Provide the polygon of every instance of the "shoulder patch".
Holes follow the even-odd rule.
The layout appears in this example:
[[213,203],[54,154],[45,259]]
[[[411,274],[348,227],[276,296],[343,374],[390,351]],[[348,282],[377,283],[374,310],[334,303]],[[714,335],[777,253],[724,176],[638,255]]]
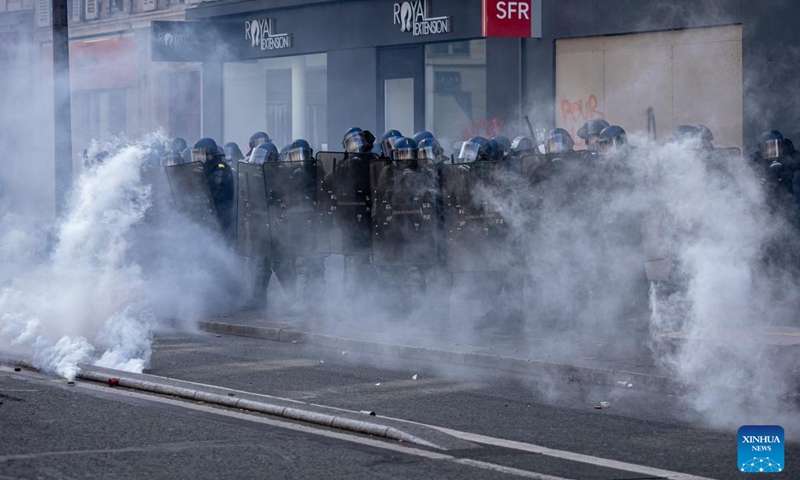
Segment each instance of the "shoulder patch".
[[218,166],[218,168],[226,168],[227,166],[227,165],[223,163],[219,163]]

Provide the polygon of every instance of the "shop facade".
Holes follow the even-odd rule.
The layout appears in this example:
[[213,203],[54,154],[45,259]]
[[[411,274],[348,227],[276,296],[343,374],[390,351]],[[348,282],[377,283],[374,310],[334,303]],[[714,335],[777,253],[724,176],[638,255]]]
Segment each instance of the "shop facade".
[[[407,134],[427,128],[447,147],[473,135],[516,135],[528,132],[526,115],[537,130],[563,126],[574,133],[585,120],[601,116],[631,132],[661,141],[680,123],[705,124],[715,132],[719,146],[752,146],[760,131],[775,127],[796,137],[800,115],[785,98],[793,96],[798,81],[791,71],[800,35],[787,22],[800,12],[800,7],[784,1],[746,2],[735,0],[646,0],[634,2],[611,0],[529,0],[518,2],[494,0],[406,0],[273,1],[257,0],[246,2],[208,2],[186,10],[186,22],[153,22],[152,59],[156,62],[200,62],[202,107],[199,119],[203,135],[243,144],[255,130],[266,130],[280,146],[294,138],[307,138],[315,149],[338,149],[343,131],[354,124],[378,134],[393,127]],[[531,32],[511,32],[500,16],[520,18],[524,12]]]

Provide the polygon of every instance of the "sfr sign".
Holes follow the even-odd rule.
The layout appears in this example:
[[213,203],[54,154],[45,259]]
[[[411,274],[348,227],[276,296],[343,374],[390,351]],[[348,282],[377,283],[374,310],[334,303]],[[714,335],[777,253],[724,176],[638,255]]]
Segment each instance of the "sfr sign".
[[488,37],[530,37],[541,38],[541,0],[483,0],[483,36]]

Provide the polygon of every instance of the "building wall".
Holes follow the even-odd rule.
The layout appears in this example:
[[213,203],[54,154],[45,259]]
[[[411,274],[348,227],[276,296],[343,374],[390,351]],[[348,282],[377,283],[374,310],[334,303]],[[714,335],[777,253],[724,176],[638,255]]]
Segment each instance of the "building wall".
[[592,118],[605,118],[611,123],[620,125],[630,134],[649,135],[651,139],[664,139],[680,124],[704,124],[714,132],[716,146],[742,147],[742,30],[740,25],[622,35],[556,40],[556,124],[565,128],[573,135],[584,122]]

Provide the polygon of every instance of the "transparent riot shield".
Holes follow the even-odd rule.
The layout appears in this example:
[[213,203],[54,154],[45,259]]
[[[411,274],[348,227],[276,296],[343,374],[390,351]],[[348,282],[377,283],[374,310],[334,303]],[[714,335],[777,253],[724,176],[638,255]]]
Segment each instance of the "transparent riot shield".
[[442,165],[441,176],[442,183],[445,251],[448,270],[452,272],[496,271],[509,269],[515,260],[511,243],[511,233],[508,221],[507,201],[504,197],[509,194],[506,190],[514,164],[508,161]]
[[270,231],[272,242],[271,260],[281,260],[302,257],[322,257],[329,246],[324,236],[325,231],[320,227],[318,205],[318,175],[320,171],[315,160],[308,161],[264,163],[264,171],[270,217]]
[[326,209],[325,227],[329,229],[330,253],[353,254],[371,254],[371,195],[369,179],[369,163],[377,160],[376,154],[366,153],[353,155],[337,152],[318,152],[316,157],[327,173],[319,184],[323,195],[322,203]]
[[372,260],[374,265],[393,266],[432,265],[437,262],[438,248],[438,225],[436,213],[436,206],[438,187],[438,171],[434,164],[415,161],[401,161],[381,160],[370,163],[370,175],[372,190]]
[[210,190],[203,165],[200,161],[182,164],[166,166],[164,167],[174,202],[178,209],[186,214],[196,222],[218,229],[219,225],[217,218],[215,205]]
[[271,257],[270,221],[267,191],[265,186],[263,165],[244,162],[239,162],[237,170],[238,180],[237,236],[237,253],[244,256],[257,257]]

